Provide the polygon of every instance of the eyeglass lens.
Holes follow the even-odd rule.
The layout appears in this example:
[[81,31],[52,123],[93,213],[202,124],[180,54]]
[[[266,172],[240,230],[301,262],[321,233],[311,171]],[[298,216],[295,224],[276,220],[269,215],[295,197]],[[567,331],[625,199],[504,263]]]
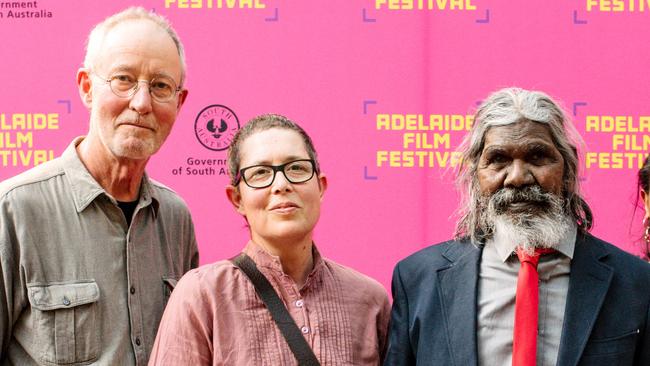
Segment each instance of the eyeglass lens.
[[276,173],[274,172],[281,170],[289,182],[294,183],[302,183],[307,181],[312,178],[314,171],[312,162],[308,160],[298,160],[278,166],[259,165],[243,169],[243,176],[245,183],[254,188],[262,188],[271,185],[274,180]]
[[[164,76],[160,76],[154,78],[148,82],[149,91],[153,98],[161,102],[170,100],[175,96],[177,89],[175,82],[170,78]],[[111,77],[109,82],[112,91],[117,95],[121,97],[129,97],[135,94],[138,89],[140,81],[129,75],[116,75]]]

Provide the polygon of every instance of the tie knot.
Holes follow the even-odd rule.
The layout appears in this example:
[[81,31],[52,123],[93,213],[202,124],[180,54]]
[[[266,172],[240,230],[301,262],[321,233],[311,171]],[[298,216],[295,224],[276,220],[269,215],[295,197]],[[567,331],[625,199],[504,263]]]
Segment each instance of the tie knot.
[[554,253],[557,250],[549,248],[536,248],[531,256],[523,247],[517,247],[515,251],[520,262],[530,262],[536,266],[538,263],[541,255]]

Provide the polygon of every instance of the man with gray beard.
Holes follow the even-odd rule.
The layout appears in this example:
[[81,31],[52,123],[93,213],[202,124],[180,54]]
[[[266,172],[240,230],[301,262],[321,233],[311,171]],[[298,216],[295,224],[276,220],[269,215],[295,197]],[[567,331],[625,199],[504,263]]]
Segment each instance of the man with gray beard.
[[650,365],[650,265],[631,255],[589,234],[593,222],[591,210],[579,192],[578,178],[577,133],[558,105],[544,93],[511,88],[495,92],[478,108],[474,124],[461,147],[463,162],[459,169],[458,181],[463,197],[454,240],[429,247],[402,260],[395,268],[392,286],[394,301],[392,312],[386,365],[497,365],[501,366]]

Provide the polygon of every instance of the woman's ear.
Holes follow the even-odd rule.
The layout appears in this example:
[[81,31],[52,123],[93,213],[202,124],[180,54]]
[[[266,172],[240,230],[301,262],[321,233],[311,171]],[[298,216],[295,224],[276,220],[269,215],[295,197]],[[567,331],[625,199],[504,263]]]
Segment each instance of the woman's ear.
[[226,194],[229,201],[237,211],[241,214],[245,216],[245,211],[244,213],[243,207],[241,203],[241,194],[237,186],[229,185],[227,186],[226,187]]

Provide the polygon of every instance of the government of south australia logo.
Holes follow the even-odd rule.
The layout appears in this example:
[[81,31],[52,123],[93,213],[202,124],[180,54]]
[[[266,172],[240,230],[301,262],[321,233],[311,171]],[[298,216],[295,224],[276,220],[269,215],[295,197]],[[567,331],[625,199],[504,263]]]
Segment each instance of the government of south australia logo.
[[194,127],[197,139],[205,148],[215,151],[220,151],[228,148],[235,134],[240,127],[238,118],[234,112],[226,106],[214,104],[205,108],[200,112],[196,118]]

